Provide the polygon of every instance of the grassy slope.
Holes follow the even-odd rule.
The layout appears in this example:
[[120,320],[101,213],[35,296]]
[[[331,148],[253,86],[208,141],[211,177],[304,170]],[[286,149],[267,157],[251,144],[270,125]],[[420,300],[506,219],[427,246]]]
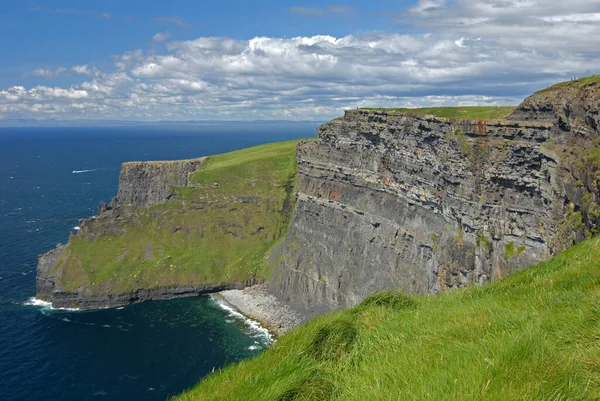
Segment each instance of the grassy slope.
[[480,120],[504,118],[516,108],[512,106],[462,106],[460,107],[440,107],[418,108],[366,108],[366,110],[374,110],[389,111],[419,115],[433,115],[440,118],[457,119],[475,119]]
[[178,396],[178,400],[510,400],[585,400],[600,399],[600,239],[596,238],[582,243],[549,261],[515,274],[508,278],[485,286],[455,291],[432,297],[410,297],[397,293],[376,294],[353,309],[320,317],[282,337],[273,347],[254,359],[241,362],[213,375],[188,392]]
[[593,76],[585,77],[570,81],[564,81],[548,87],[537,92],[537,93],[541,93],[558,89],[563,89],[568,87],[572,87],[579,88],[587,85],[594,84],[600,84],[600,75],[595,75]]
[[91,288],[94,293],[120,293],[138,289],[177,285],[209,284],[242,280],[255,276],[264,277],[269,273],[263,263],[264,257],[273,244],[284,235],[291,215],[293,196],[287,197],[292,190],[297,169],[295,153],[296,141],[268,144],[208,158],[199,171],[189,177],[195,187],[178,189],[179,195],[176,199],[154,207],[136,209],[132,218],[122,224],[127,230],[123,236],[107,236],[91,243],[78,236],[73,237],[58,263],[63,267],[63,282],[67,291],[74,291],[81,286]]

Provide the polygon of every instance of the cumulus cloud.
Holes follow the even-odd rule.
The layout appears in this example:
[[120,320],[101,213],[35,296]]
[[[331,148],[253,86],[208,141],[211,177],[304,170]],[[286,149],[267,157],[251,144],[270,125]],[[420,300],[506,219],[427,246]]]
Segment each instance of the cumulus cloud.
[[[407,19],[420,28],[413,33],[372,32],[341,37],[319,36],[288,38],[258,37],[246,40],[226,38],[202,37],[192,40],[167,42],[161,52],[136,50],[116,56],[110,69],[99,70],[88,66],[70,67],[59,73],[82,74],[86,77],[80,84],[66,88],[47,86],[28,88],[16,86],[0,91],[0,115],[17,117],[163,119],[325,119],[342,114],[344,109],[367,106],[384,107],[412,107],[432,105],[452,105],[517,104],[526,95],[556,81],[599,72],[600,52],[596,42],[600,32],[597,6],[586,1],[573,0],[568,6],[542,0],[499,0],[467,1],[422,0],[397,18]],[[38,69],[37,75],[53,78],[59,70]]]

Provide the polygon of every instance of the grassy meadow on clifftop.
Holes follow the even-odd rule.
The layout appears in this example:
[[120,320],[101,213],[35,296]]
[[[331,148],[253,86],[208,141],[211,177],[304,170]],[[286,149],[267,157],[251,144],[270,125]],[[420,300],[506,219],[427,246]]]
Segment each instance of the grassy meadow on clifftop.
[[[73,237],[55,268],[62,269],[62,281],[67,291],[76,291],[82,286],[97,294],[122,293],[135,290],[171,286],[186,286],[241,281],[254,277],[261,278],[269,274],[264,263],[265,254],[284,235],[290,219],[294,201],[293,190],[297,168],[295,150],[298,140],[285,142],[262,145],[229,153],[209,157],[197,172],[190,176],[192,187],[176,188],[178,196],[163,204],[147,208],[130,209],[131,215],[115,210],[107,212],[107,224],[114,224],[115,219],[112,213],[127,217],[116,221],[126,232],[119,236],[104,236],[95,241],[87,241],[80,235]],[[102,225],[102,214],[93,224]]]
[[417,108],[364,108],[364,110],[369,110],[387,112],[403,113],[417,115],[421,116],[430,115],[441,118],[454,119],[475,119],[479,120],[498,119],[508,116],[516,107],[510,106],[460,106],[458,107],[439,107]]
[[319,317],[281,337],[271,348],[258,357],[226,368],[210,376],[196,387],[176,398],[181,401],[202,400],[320,400],[600,400],[600,238],[595,238],[579,244],[551,260],[487,285],[444,293],[438,296],[420,297],[388,292],[373,295],[352,309]]

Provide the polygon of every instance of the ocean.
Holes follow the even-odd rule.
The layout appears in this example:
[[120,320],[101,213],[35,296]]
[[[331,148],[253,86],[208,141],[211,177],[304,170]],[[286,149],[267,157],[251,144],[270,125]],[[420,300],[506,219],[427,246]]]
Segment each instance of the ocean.
[[100,200],[109,201],[116,194],[120,165],[123,161],[184,159],[226,152],[264,143],[314,136],[316,123],[254,123],[250,124],[216,123],[197,126],[178,126],[51,128],[0,128],[0,400],[164,400],[192,386],[212,371],[261,352],[271,343],[267,332],[207,297],[150,302],[126,307],[91,311],[59,311],[34,300],[37,256],[66,241],[81,219],[94,215]]

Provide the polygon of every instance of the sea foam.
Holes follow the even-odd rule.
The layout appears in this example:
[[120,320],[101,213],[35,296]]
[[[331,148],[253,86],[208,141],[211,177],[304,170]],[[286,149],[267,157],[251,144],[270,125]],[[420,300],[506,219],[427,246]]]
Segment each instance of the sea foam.
[[254,320],[248,318],[223,301],[211,295],[210,294],[210,298],[220,307],[227,312],[231,316],[243,321],[246,326],[252,331],[256,333],[258,336],[266,338],[269,345],[275,340],[271,334],[266,328],[262,327],[260,323]]
[[41,300],[34,297],[32,297],[23,303],[23,305],[28,306],[48,307],[50,308],[52,307],[52,303]]
[[42,309],[46,309],[62,311],[81,311],[81,309],[75,308],[55,308],[53,307],[51,302],[47,302],[36,298],[32,297],[23,303],[23,305],[28,306],[32,306],[41,307]]
[[74,170],[73,169],[72,174],[79,174],[93,172],[99,170],[97,169],[90,169],[86,170]]

